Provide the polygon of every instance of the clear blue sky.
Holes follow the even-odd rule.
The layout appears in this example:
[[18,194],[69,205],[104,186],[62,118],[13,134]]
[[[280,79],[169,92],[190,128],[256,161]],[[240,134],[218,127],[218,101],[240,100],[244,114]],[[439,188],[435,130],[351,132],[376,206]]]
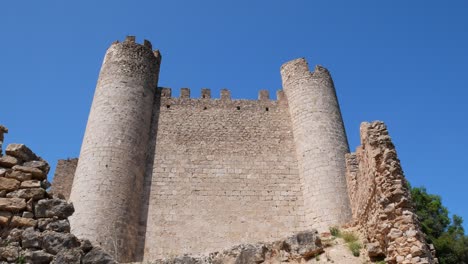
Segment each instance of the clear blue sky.
[[450,212],[461,215],[468,223],[468,135],[467,112],[468,86],[468,2],[464,0],[441,1],[415,0],[377,1],[373,0],[353,1],[280,1],[276,0],[262,1],[101,1],[3,1],[0,5],[0,54],[1,98],[0,123],[8,127],[7,143],[25,143],[54,166],[57,159],[78,156],[95,86],[105,50],[115,40],[123,40],[126,35],[136,35],[139,41],[146,38],[162,51],[163,59],[159,85],[174,88],[177,96],[180,87],[191,87],[193,96],[198,96],[202,87],[209,87],[217,98],[221,88],[230,88],[234,98],[255,99],[259,89],[269,89],[272,94],[281,86],[279,70],[282,63],[298,57],[306,57],[311,65],[322,64],[333,74],[352,150],[359,144],[359,125],[361,121],[382,120],[387,123],[407,177],[413,186],[425,185],[429,192],[441,195]]

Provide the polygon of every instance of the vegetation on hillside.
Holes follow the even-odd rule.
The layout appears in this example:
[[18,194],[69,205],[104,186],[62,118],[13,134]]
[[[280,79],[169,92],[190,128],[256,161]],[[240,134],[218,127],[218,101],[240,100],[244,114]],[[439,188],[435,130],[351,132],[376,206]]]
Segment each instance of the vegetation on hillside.
[[463,221],[462,217],[455,215],[450,219],[447,208],[442,204],[441,197],[437,195],[429,194],[424,187],[416,187],[411,189],[412,198],[418,215],[421,222],[423,232],[427,235],[428,242],[434,244],[437,256],[440,264],[468,264],[468,236],[466,236],[462,225]]

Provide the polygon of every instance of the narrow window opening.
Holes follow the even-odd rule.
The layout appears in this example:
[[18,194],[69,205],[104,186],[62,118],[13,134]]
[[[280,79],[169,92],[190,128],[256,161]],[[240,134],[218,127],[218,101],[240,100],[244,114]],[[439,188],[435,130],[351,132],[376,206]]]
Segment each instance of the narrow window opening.
[[202,95],[203,100],[205,97],[206,99],[205,95]]
[[206,105],[203,109],[203,110],[207,110],[207,109]]
[[269,111],[269,108],[267,107],[266,106],[265,111]]
[[170,107],[170,105],[166,105],[167,109],[171,108]]
[[237,110],[240,110],[240,106],[237,106]]

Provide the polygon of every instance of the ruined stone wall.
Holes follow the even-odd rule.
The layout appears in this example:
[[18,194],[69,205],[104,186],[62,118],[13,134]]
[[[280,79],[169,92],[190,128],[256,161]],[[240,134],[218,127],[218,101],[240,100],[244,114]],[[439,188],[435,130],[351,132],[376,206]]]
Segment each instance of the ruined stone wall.
[[355,153],[349,154],[346,157],[348,190],[354,223],[365,235],[369,243],[368,250],[370,258],[385,258],[387,263],[434,263],[428,246],[425,241],[424,235],[421,230],[411,202],[411,195],[393,144],[389,136],[385,124],[379,121],[371,123],[362,123],[360,128],[361,138],[361,145],[357,149]]
[[[41,263],[46,264],[77,263],[90,264],[94,263],[111,264],[116,264],[112,257],[98,247],[94,247],[88,240],[80,240],[70,233],[70,224],[67,218],[74,212],[73,205],[67,202],[58,195],[54,195],[46,191],[50,185],[47,180],[47,174],[50,170],[47,162],[36,155],[26,146],[22,144],[10,144],[6,149],[6,155],[3,157],[0,150],[0,263]],[[2,132],[6,131],[0,124],[0,143],[3,138]]]
[[259,241],[272,241],[304,229],[304,220],[302,192],[289,113],[284,99],[279,101],[269,100],[267,92],[262,90],[259,101],[245,100],[231,100],[228,90],[223,90],[221,99],[210,99],[210,90],[202,90],[202,99],[189,99],[189,89],[182,89],[180,98],[170,98],[170,90],[164,88],[161,92],[161,101],[157,125],[156,142],[152,177],[146,184],[151,186],[147,221],[145,255],[146,260],[186,253],[200,253],[218,250],[237,244]]
[[59,160],[57,163],[51,188],[51,193],[62,194],[67,200],[69,199],[71,190],[78,161],[78,158],[72,158],[74,159]]

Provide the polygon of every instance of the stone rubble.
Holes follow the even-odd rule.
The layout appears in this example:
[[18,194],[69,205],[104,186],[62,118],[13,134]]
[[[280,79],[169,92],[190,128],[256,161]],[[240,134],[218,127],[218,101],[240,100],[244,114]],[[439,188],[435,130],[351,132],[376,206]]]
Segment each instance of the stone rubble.
[[70,233],[70,225],[67,218],[73,214],[74,210],[73,205],[64,200],[62,196],[46,192],[50,185],[46,178],[50,168],[47,162],[35,154],[26,146],[22,144],[9,144],[5,151],[7,155],[2,155],[3,133],[8,132],[6,128],[0,125],[0,264],[13,263],[22,263],[41,264],[52,263],[89,264],[93,263],[104,264],[110,264],[117,263],[111,256],[98,247],[93,247],[88,240],[81,240]]
[[353,217],[352,225],[363,233],[368,242],[366,247],[370,258],[375,260],[384,259],[388,264],[399,263],[407,264],[412,263],[438,263],[425,240],[425,236],[421,231],[419,222],[411,201],[409,186],[405,178],[394,146],[384,123],[379,121],[374,122],[361,124],[361,145],[357,149],[355,153],[347,154],[346,159],[347,170],[346,175]]
[[320,236],[316,230],[300,232],[285,239],[270,243],[243,244],[232,247],[223,251],[211,253],[207,255],[198,256],[186,255],[178,257],[163,259],[147,263],[149,264],[215,264],[230,263],[243,264],[262,263],[267,264],[284,263],[295,264],[304,263],[308,260],[324,252],[324,247],[321,242]]

